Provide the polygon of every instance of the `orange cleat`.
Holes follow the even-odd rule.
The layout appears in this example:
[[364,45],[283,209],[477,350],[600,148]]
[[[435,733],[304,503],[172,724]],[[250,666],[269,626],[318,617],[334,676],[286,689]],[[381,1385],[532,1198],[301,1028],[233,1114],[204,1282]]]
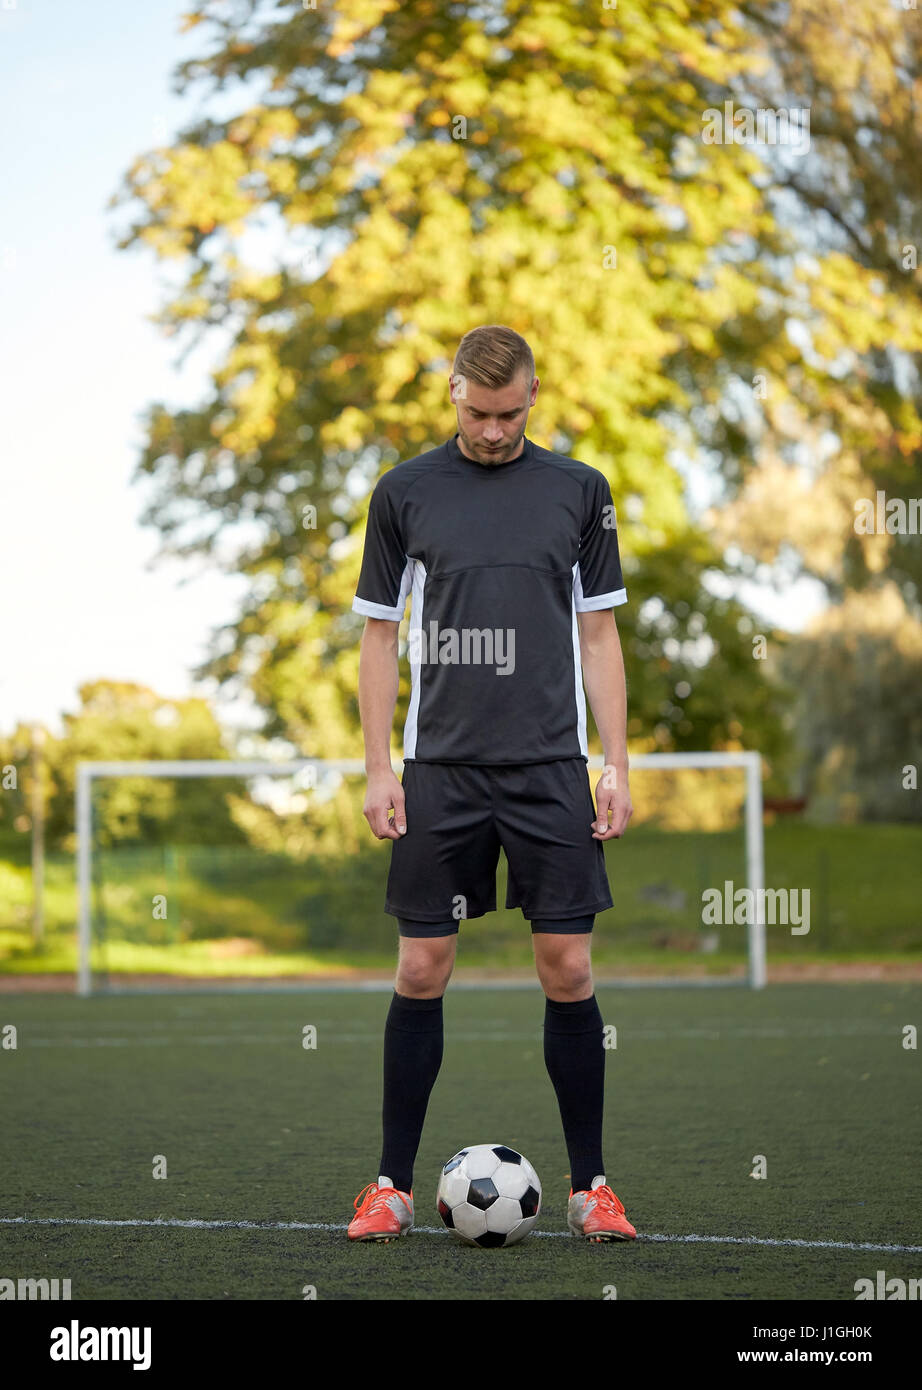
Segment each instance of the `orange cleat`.
[[605,1183],[604,1175],[598,1175],[593,1181],[591,1190],[571,1191],[568,1206],[568,1227],[573,1234],[594,1242],[632,1240],[636,1238],[636,1230],[625,1217],[625,1208],[610,1186]]
[[348,1239],[375,1241],[386,1243],[412,1231],[414,1217],[412,1192],[405,1193],[395,1189],[390,1179],[383,1175],[379,1175],[378,1183],[369,1183],[358,1195],[354,1203],[356,1214],[348,1228]]

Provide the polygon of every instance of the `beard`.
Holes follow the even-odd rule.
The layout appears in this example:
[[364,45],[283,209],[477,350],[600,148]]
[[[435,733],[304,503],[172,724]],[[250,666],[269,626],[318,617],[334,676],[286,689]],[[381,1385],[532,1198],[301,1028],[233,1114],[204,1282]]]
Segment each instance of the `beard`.
[[493,466],[509,461],[517,452],[524,436],[525,425],[511,442],[504,443],[502,447],[495,452],[487,453],[484,445],[471,439],[464,431],[459,421],[458,428],[459,438],[466,452],[472,460],[486,467]]

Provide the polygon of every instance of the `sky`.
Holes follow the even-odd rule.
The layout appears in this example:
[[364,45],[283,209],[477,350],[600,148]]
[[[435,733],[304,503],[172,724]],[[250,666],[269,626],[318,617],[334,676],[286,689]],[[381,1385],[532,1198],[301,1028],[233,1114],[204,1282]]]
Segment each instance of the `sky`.
[[[0,392],[3,428],[0,443],[0,730],[10,732],[18,721],[39,721],[60,734],[62,713],[79,708],[78,686],[94,679],[137,681],[170,698],[217,694],[212,683],[195,683],[190,670],[204,659],[212,629],[233,620],[246,588],[242,578],[215,572],[200,561],[151,563],[160,543],[157,531],[139,524],[149,483],[132,482],[143,441],[142,414],[152,401],[192,406],[208,392],[208,369],[219,358],[220,344],[205,347],[178,366],[178,348],[149,321],[166,297],[167,273],[148,250],[119,251],[114,244],[131,208],[108,209],[134,157],[165,142],[194,115],[217,110],[205,87],[180,97],[171,92],[175,65],[199,52],[208,26],[179,34],[182,0],[96,0],[89,6],[69,0],[0,0],[0,170],[4,201],[0,221]],[[750,588],[744,595],[774,621],[796,628],[817,603],[807,591],[779,601]],[[252,727],[255,713],[245,702],[214,699],[216,711],[227,726]]]
[[160,543],[157,531],[138,523],[149,484],[131,484],[143,438],[141,414],[152,400],[191,405],[205,392],[207,365],[198,354],[177,370],[178,349],[147,319],[161,304],[167,277],[150,252],[116,250],[115,239],[130,212],[106,207],[134,158],[178,129],[205,100],[204,92],[180,99],[171,93],[171,71],[201,45],[201,33],[178,34],[178,0],[145,0],[144,4],[96,0],[92,6],[49,0],[0,0],[0,103],[3,210],[0,228],[0,372],[3,426],[0,460],[2,662],[0,666],[0,728],[9,732],[18,720],[39,720],[59,732],[61,711],[77,709],[79,684],[101,677],[141,682],[170,697],[212,692],[211,684],[196,685],[188,672],[204,655],[212,628],[233,618],[243,581],[179,561],[148,566]]

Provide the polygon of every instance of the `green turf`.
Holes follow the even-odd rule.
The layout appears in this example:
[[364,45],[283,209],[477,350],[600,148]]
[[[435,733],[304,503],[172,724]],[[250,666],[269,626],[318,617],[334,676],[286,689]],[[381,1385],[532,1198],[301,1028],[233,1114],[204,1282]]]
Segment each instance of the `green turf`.
[[[346,1224],[357,1190],[376,1176],[379,1142],[381,1031],[389,996],[382,991],[302,994],[79,999],[26,995],[0,998],[0,1024],[18,1027],[18,1048],[0,1050],[2,1214],[7,1217],[164,1218]],[[599,990],[603,1016],[618,1027],[618,1048],[608,1053],[605,1146],[610,1176],[641,1236],[694,1234],[922,1245],[917,1195],[920,1118],[919,1053],[902,1047],[902,1028],[922,1021],[922,991],[914,985],[803,986],[749,990]],[[464,1248],[448,1235],[419,1233],[389,1246],[350,1246],[343,1231],[135,1228],[0,1225],[0,1276],[71,1278],[73,1299],[300,1299],[304,1285],[314,1285],[318,1299],[602,1299],[606,1284],[616,1286],[618,1300],[854,1299],[854,1281],[884,1268],[888,1277],[919,1277],[922,1255],[907,1253],[660,1243],[591,1247],[569,1237],[529,1237],[520,1247],[498,1252]],[[458,1148],[474,1142],[503,1141],[526,1153],[545,1186],[541,1231],[565,1231],[568,1163],[541,1048],[542,995],[536,990],[448,991],[444,1064],[430,1107],[416,1175],[417,1224],[438,1227],[433,1200],[439,1165]],[[300,1045],[306,1023],[319,1030],[316,1051]],[[167,1157],[168,1179],[151,1178],[154,1155]],[[748,1176],[759,1153],[767,1158],[767,1180]]]

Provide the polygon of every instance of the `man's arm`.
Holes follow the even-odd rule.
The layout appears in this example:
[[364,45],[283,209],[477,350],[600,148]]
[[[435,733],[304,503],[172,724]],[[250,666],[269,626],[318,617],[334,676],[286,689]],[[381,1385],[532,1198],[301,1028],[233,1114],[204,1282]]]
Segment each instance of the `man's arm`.
[[633,812],[628,783],[628,759],[626,741],[626,688],[623,656],[613,609],[577,613],[585,689],[603,745],[603,773],[596,787],[598,823],[592,837],[601,840],[620,838]]
[[[405,799],[402,786],[391,766],[390,743],[399,684],[398,637],[399,622],[367,617],[361,642],[359,669],[359,706],[365,746],[367,789],[363,811],[376,837],[396,839],[406,831]],[[394,812],[393,820],[388,817],[391,808]]]

